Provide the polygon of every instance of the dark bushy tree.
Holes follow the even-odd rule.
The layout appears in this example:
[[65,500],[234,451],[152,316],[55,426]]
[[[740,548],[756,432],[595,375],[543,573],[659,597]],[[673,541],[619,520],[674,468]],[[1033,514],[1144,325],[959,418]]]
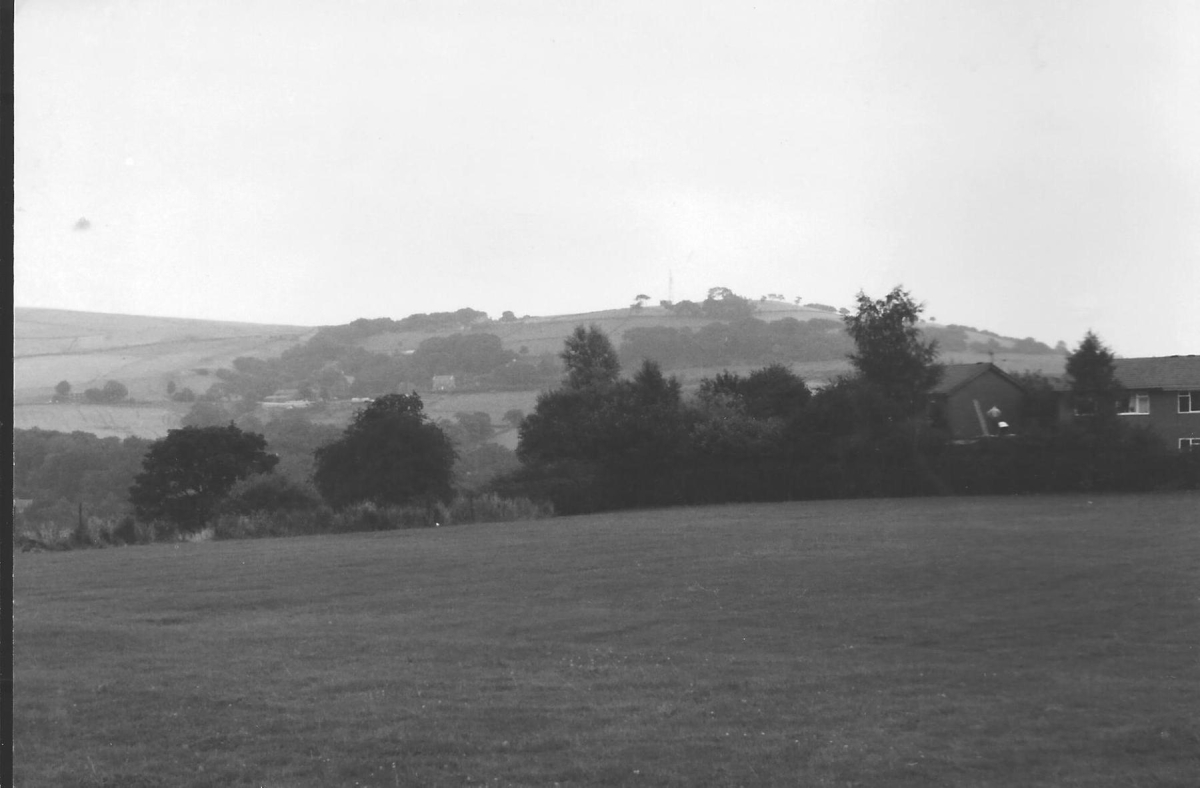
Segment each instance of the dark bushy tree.
[[701,383],[700,393],[702,398],[720,395],[733,397],[741,403],[747,415],[756,419],[778,418],[788,421],[798,416],[811,398],[811,393],[802,379],[785,366],[777,363],[753,371],[745,378],[724,371],[711,379],[704,379]]
[[847,331],[856,344],[856,351],[848,356],[862,380],[881,394],[904,414],[909,415],[924,410],[930,390],[941,380],[942,368],[937,362],[937,341],[924,339],[917,325],[923,308],[902,287],[896,287],[881,300],[873,300],[860,290],[857,296],[858,311],[844,318]]
[[250,476],[271,471],[279,459],[266,451],[266,442],[262,435],[243,431],[232,424],[222,427],[186,427],[169,431],[166,437],[151,444],[143,461],[143,469],[130,489],[130,500],[141,520],[167,520],[185,531],[200,530],[215,512],[218,505],[237,482]]
[[607,335],[598,327],[594,325],[587,328],[581,325],[576,327],[571,335],[567,339],[561,357],[566,368],[566,378],[565,383],[568,388],[579,390],[607,386],[616,382],[620,372],[620,366],[617,354]]
[[128,394],[126,386],[118,381],[109,381],[101,388],[89,388],[85,390],[84,395],[87,401],[95,403],[113,403],[118,402],[126,398]]
[[337,509],[362,500],[382,504],[404,504],[417,501],[449,500],[452,496],[452,474],[456,454],[450,440],[438,426],[427,420],[420,397],[414,393],[409,395],[391,394],[378,398],[357,414],[340,439],[317,450],[315,454],[314,484],[328,503]]
[[1088,331],[1081,342],[1066,359],[1066,370],[1071,386],[1072,404],[1079,415],[1093,416],[1101,423],[1110,422],[1116,413],[1116,403],[1120,386],[1115,379],[1114,355],[1093,332]]
[[125,399],[128,395],[128,390],[126,386],[118,381],[107,381],[102,389],[104,396],[104,401],[109,402],[117,402]]

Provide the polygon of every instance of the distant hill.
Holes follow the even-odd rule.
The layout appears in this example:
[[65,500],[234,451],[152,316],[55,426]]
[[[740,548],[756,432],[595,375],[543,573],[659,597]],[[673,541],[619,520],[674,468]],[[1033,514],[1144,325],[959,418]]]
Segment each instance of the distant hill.
[[14,310],[14,403],[46,402],[58,381],[67,380],[77,392],[117,379],[127,387],[132,400],[165,400],[168,380],[203,391],[209,374],[240,356],[272,357],[314,335],[313,327],[273,325],[109,314],[19,307]]
[[[620,347],[625,333],[635,329],[666,328],[699,332],[714,318],[696,314],[682,316],[658,305],[575,314],[492,319],[471,310],[401,319],[360,320],[340,327],[270,325],[23,308],[14,309],[14,425],[68,431],[76,429],[101,435],[159,437],[178,424],[191,405],[169,401],[168,384],[202,393],[218,380],[217,371],[230,368],[237,357],[272,359],[321,335],[381,356],[396,358],[414,353],[424,341],[434,336],[491,334],[520,359],[553,358],[576,325],[598,325]],[[950,364],[991,360],[1009,371],[1035,370],[1055,374],[1062,372],[1063,356],[1032,340],[1016,340],[969,327],[926,324],[926,331],[943,343],[942,359]],[[450,417],[457,411],[486,411],[498,425],[509,408],[531,411],[537,391],[497,391],[479,390],[424,395],[431,415]],[[107,405],[76,403],[49,405],[55,384],[66,379],[77,393],[115,379],[127,387],[133,404]],[[789,318],[800,322],[841,319],[831,307],[753,301],[753,318],[772,324]],[[789,362],[798,374],[816,384],[850,370],[840,350],[814,359]],[[716,366],[702,364],[673,367],[688,389],[723,368],[746,372],[755,365],[733,363]],[[329,410],[336,419],[349,419],[349,407]],[[838,333],[835,323],[821,331]]]

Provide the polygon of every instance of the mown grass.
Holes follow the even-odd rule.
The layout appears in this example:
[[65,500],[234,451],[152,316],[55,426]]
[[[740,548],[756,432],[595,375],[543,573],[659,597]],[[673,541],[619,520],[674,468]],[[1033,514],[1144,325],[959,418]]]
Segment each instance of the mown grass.
[[1166,495],[830,502],[664,510],[500,525],[228,543],[187,544],[16,556],[15,755],[18,786],[796,785],[961,786],[1195,786],[1200,772],[1200,496]]

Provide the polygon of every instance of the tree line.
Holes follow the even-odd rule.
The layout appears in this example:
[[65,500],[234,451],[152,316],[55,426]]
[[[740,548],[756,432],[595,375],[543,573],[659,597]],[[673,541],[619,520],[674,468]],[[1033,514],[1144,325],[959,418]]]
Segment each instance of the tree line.
[[[1200,486],[1200,456],[1169,453],[1153,435],[1117,419],[1113,355],[1090,331],[1067,360],[1073,407],[1090,416],[1062,425],[1046,409],[1047,387],[1031,386],[1022,435],[955,444],[929,412],[930,394],[942,376],[938,344],[919,327],[922,306],[899,286],[877,301],[859,292],[856,311],[842,318],[853,372],[815,390],[780,362],[741,375],[726,371],[703,380],[691,395],[654,360],[644,358],[630,377],[622,377],[621,356],[598,327],[578,326],[563,344],[561,383],[540,395],[534,411],[520,420],[516,456],[487,442],[493,428],[486,414],[458,414],[454,422],[431,422],[417,393],[383,395],[360,410],[344,431],[294,418],[293,430],[268,438],[273,423],[191,423],[152,443],[24,434],[15,443],[19,478],[28,490],[34,479],[69,478],[74,445],[86,450],[87,484],[116,486],[130,476],[128,500],[139,524],[185,533],[216,525],[235,535],[306,532],[462,521],[502,510],[510,517],[556,512],[566,514],[635,507],[844,497],[1123,490]],[[292,440],[287,462],[269,446],[286,444],[285,434]],[[131,469],[130,456],[140,451],[140,470]],[[63,487],[61,501],[83,492]]]
[[562,356],[568,372],[561,386],[540,396],[535,411],[522,423],[517,453],[523,467],[496,483],[499,491],[552,501],[557,511],[568,513],[630,507],[817,498],[1070,491],[1143,490],[1165,485],[1196,487],[1200,482],[1196,457],[1169,453],[1153,435],[1116,419],[1112,355],[1090,332],[1067,361],[1074,400],[1092,403],[1093,417],[1065,424],[1046,412],[1047,386],[1031,388],[1025,430],[1017,437],[958,444],[929,412],[930,394],[942,375],[938,343],[919,327],[922,306],[900,287],[878,301],[859,293],[856,311],[843,317],[853,372],[815,391],[781,364],[771,364],[744,377],[726,372],[703,381],[694,397],[684,397],[677,379],[666,377],[657,361],[644,359],[631,378],[621,378],[619,356],[598,328],[576,328]]

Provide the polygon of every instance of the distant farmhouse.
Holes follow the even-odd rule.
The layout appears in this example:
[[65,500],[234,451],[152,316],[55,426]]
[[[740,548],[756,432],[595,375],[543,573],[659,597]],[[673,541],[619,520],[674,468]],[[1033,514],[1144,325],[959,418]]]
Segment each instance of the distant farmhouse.
[[432,388],[434,392],[442,392],[454,390],[456,386],[455,376],[451,375],[435,375],[432,379]]
[[934,424],[949,431],[953,440],[970,440],[1012,433],[1019,430],[1026,392],[1025,388],[1016,380],[992,363],[982,362],[973,364],[954,364],[945,366],[941,381],[931,392],[930,401],[931,418]]
[[1200,355],[1114,359],[1115,376],[1126,393],[1121,399],[1119,409],[1120,417],[1134,423],[1145,423],[1172,447],[1181,451],[1200,450]]

